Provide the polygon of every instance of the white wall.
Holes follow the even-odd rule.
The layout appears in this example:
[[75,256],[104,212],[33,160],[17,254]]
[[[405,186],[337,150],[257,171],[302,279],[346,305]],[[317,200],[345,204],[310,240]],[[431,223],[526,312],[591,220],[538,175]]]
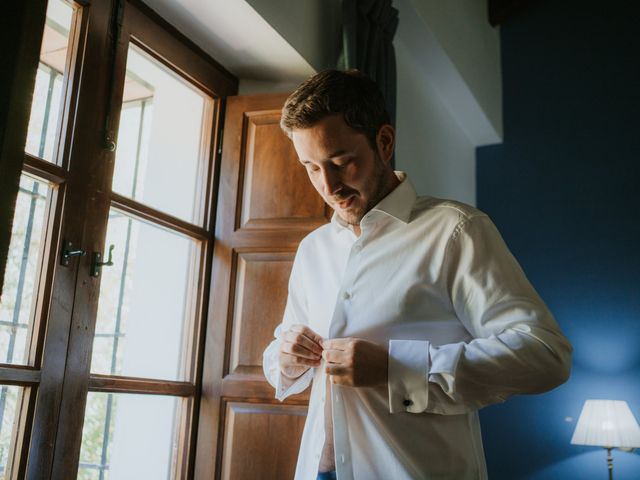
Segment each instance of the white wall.
[[334,67],[340,51],[342,38],[341,19],[341,0],[246,0],[255,10],[262,17],[317,71]]
[[502,137],[502,98],[499,29],[491,26],[488,22],[488,9],[487,0],[411,0],[412,5],[420,19],[432,33],[458,72],[499,137]]
[[[274,82],[279,82],[304,79],[313,72],[313,68],[304,57],[245,0],[144,0],[144,2],[237,77]],[[297,16],[302,9],[294,9],[294,14],[289,17],[290,21],[301,28],[303,33],[308,29]],[[310,0],[304,0],[300,3],[305,3]]]
[[407,172],[419,194],[448,198],[475,205],[476,197],[475,166],[475,146],[457,122],[434,87],[420,75],[411,55],[404,44],[397,41],[395,45],[398,73],[397,116],[396,125],[397,129],[396,168]]
[[[475,3],[484,5],[485,9],[471,8],[460,8],[456,13],[445,9],[449,2],[435,2],[445,11],[439,11],[440,16],[435,15],[425,20],[423,9],[428,0],[419,2],[412,0],[394,0],[394,4],[399,10],[401,21],[395,40],[404,44],[416,67],[416,72],[425,84],[429,83],[439,95],[453,116],[475,146],[486,145],[501,142],[502,136],[500,69],[498,32],[489,26],[486,13],[487,0],[474,0]],[[492,38],[491,47],[484,50],[484,58],[477,60],[471,55],[451,55],[449,51],[474,52],[476,42],[485,37]],[[458,17],[466,18],[466,35],[437,34],[460,21]],[[461,71],[475,71],[475,82],[468,82]],[[478,98],[484,98],[484,105]]]
[[[301,83],[301,81],[291,82],[279,82],[263,81],[246,78],[239,78],[238,95],[243,95],[263,93],[293,92],[297,86]],[[309,76],[314,73],[310,72]]]

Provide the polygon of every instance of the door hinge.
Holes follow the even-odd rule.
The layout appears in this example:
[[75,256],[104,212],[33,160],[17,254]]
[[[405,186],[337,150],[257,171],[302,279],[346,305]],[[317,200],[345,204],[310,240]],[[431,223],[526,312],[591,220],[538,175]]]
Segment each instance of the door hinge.
[[220,128],[218,132],[218,147],[217,154],[219,157],[222,153],[223,143],[224,135],[223,137],[224,132],[224,128]]

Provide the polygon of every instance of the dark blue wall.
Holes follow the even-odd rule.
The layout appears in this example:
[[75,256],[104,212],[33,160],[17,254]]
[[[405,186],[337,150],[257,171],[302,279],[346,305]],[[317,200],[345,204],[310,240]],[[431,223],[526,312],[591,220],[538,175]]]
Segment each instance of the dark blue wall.
[[[593,398],[627,400],[636,418],[640,420],[640,7],[637,1],[548,0],[535,2],[501,27],[505,133],[503,145],[477,149],[478,206],[491,215],[517,258],[575,347],[571,381],[546,395],[514,398],[504,404],[485,409],[481,413],[490,480],[607,479],[606,456],[604,449],[569,445],[584,399]],[[615,480],[640,479],[640,454],[614,451]]]

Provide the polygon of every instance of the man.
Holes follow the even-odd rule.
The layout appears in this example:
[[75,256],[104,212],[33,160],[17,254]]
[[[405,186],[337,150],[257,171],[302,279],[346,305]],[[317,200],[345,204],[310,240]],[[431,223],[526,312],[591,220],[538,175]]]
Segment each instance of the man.
[[517,394],[544,392],[564,382],[569,376],[571,348],[552,316],[527,280],[488,216],[468,205],[429,197],[418,197],[408,178],[390,167],[396,137],[377,85],[357,72],[325,71],[304,82],[285,102],[281,125],[289,137],[316,190],[335,211],[331,222],[312,232],[301,242],[292,269],[284,318],[264,354],[264,372],[280,400],[304,390],[314,381],[296,472],[296,480],[321,478],[356,479],[485,479],[486,473],[477,409]]

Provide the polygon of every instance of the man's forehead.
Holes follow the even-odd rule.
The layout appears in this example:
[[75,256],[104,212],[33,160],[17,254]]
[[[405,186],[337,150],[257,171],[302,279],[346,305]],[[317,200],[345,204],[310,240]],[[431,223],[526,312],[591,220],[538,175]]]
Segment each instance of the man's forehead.
[[292,136],[301,134],[306,135],[311,135],[317,137],[327,136],[334,138],[337,136],[344,136],[346,137],[359,135],[363,133],[351,127],[345,120],[343,114],[331,114],[321,118],[311,125],[303,128],[298,128],[294,127],[291,131]]
[[330,132],[311,131],[307,129],[292,132],[292,140],[296,151],[301,161],[308,160],[321,161],[319,160],[329,159],[344,155],[354,151],[357,144],[350,139],[338,133],[334,134]]

